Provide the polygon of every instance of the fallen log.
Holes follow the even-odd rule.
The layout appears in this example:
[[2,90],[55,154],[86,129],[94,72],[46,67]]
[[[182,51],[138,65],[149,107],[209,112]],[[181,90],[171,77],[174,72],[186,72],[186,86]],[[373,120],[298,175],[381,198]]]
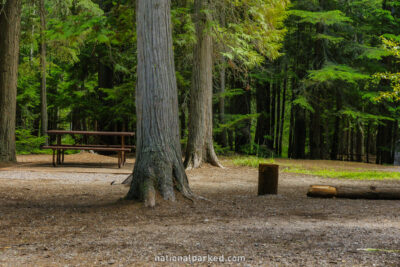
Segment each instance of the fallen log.
[[400,200],[400,187],[379,187],[375,186],[361,187],[339,186],[319,185],[311,185],[308,191],[307,195],[308,197],[329,198],[337,197],[338,198],[361,199],[387,200]]

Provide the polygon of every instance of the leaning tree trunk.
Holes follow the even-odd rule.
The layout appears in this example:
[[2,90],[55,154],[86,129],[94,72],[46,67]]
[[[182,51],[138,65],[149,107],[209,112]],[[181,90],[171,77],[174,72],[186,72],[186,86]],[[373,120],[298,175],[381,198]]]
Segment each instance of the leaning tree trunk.
[[154,207],[157,193],[158,191],[165,200],[175,200],[175,189],[187,197],[191,197],[192,195],[182,161],[179,131],[178,97],[172,45],[172,33],[170,12],[171,0],[137,0],[137,11],[138,79],[136,93],[137,130],[137,155],[130,189],[127,195],[127,199],[136,199],[145,202],[146,206]]
[[[46,22],[45,9],[44,0],[40,0],[39,3],[40,20],[41,24],[40,32],[41,50],[40,56],[41,68],[41,134],[42,136],[47,136],[48,124],[47,101],[46,75],[46,37],[45,39]],[[48,145],[48,138],[46,137],[45,144]]]
[[214,149],[213,142],[212,109],[212,90],[213,86],[212,79],[213,59],[212,61],[213,45],[213,39],[206,26],[210,15],[202,10],[207,7],[208,0],[195,0],[195,10],[194,21],[196,25],[197,43],[194,49],[194,59],[189,114],[188,141],[186,151],[185,163],[184,164],[187,169],[196,168],[200,167],[203,162],[208,162],[215,166],[222,167],[219,162]]
[[7,0],[6,2],[2,1],[0,3],[0,162],[12,162],[16,161],[15,128],[17,84],[18,70],[19,41],[20,31],[21,0]]

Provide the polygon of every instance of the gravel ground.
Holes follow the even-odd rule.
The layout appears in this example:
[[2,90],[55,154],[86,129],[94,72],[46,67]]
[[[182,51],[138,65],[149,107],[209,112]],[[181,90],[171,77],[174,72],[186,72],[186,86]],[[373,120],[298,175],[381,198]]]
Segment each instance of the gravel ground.
[[[400,201],[332,199],[314,199],[305,197],[307,189],[310,184],[400,186],[400,181],[358,181],[327,179],[310,176],[284,173],[280,174],[279,195],[256,197],[257,169],[232,166],[224,160],[225,170],[208,166],[188,172],[191,186],[196,194],[206,197],[208,201],[192,202],[181,198],[175,203],[159,201],[155,209],[146,209],[141,204],[122,200],[129,188],[122,186],[110,186],[110,182],[117,179],[123,180],[127,174],[68,173],[68,168],[58,168],[59,172],[27,171],[19,167],[17,172],[9,168],[0,172],[0,266],[145,266],[186,265],[173,262],[156,262],[157,256],[197,256],[224,256],[225,262],[202,262],[202,265],[219,265],[230,264],[246,266],[400,266]],[[237,260],[242,256],[246,259],[241,262],[227,262],[228,258]],[[373,165],[356,165],[356,168],[366,168]]]
[[101,184],[108,183],[112,181],[121,183],[129,175],[125,174],[119,174],[97,173],[82,173],[60,172],[52,172],[26,171],[0,171],[0,179],[25,180],[47,180],[55,182],[62,184],[85,184],[97,183]]

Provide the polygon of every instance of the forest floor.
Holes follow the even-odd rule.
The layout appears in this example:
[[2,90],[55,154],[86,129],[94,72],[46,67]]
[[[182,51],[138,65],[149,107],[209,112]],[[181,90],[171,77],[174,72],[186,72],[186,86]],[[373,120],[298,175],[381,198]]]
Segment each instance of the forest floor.
[[[66,156],[66,166],[55,168],[51,167],[51,155],[19,156],[17,165],[0,167],[0,266],[93,266],[97,265],[124,266],[185,265],[184,262],[156,262],[167,256],[174,261],[173,256],[187,256],[180,259],[204,260],[197,256],[208,256],[202,264],[223,265],[221,255],[226,263],[251,266],[400,266],[400,201],[332,199],[321,199],[307,198],[306,193],[310,184],[351,185],[372,185],[400,186],[400,180],[367,181],[325,178],[304,174],[280,172],[279,195],[258,197],[256,193],[258,172],[256,168],[232,165],[232,159],[222,159],[225,169],[206,166],[200,169],[188,171],[191,187],[195,193],[209,199],[193,202],[182,199],[175,203],[160,202],[154,209],[146,209],[139,203],[121,200],[129,189],[123,185],[111,186],[112,181],[122,182],[134,167],[132,158],[122,170],[116,167],[116,158],[84,153]],[[279,164],[293,164],[308,168],[323,166],[336,169],[357,170],[377,169],[400,173],[400,167],[384,167],[371,164],[324,161],[299,161],[275,160]]]

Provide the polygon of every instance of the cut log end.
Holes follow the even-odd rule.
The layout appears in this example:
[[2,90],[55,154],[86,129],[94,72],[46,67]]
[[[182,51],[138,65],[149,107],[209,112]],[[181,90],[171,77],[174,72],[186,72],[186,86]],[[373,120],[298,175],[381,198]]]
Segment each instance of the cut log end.
[[312,197],[330,198],[338,196],[337,195],[337,190],[335,187],[326,185],[311,185],[308,191],[307,196]]

